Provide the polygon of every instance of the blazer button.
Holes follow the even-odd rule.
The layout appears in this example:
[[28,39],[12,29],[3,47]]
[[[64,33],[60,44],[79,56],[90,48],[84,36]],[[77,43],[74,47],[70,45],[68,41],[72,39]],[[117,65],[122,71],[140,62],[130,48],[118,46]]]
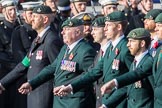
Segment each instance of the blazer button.
[[135,99],[132,99],[132,102],[135,102]]
[[29,66],[30,70],[32,67],[33,66]]
[[68,76],[65,76],[65,78],[68,78]]
[[97,95],[97,99],[100,99],[99,95],[98,97]]
[[127,94],[126,98],[127,97],[126,99],[129,100],[129,96]]

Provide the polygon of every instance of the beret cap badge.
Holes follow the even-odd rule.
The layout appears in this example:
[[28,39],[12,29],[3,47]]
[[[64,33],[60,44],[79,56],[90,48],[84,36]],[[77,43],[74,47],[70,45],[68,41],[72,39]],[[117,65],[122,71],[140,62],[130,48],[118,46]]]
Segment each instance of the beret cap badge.
[[134,31],[132,34],[132,38],[135,38],[137,35]]
[[98,26],[97,21],[96,23],[95,21],[94,26]]
[[150,15],[149,19],[151,20],[155,19]]
[[37,12],[40,13],[41,11],[40,7],[39,9],[38,7]]
[[73,23],[70,21],[68,25],[71,26],[73,26]]
[[109,15],[108,17],[107,15],[106,20],[109,21],[110,19]]

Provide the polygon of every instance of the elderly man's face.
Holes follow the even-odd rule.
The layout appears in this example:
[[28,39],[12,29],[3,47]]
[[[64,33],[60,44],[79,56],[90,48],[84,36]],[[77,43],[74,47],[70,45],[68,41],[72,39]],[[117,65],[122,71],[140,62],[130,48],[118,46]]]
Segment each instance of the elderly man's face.
[[80,35],[82,34],[80,34],[81,32],[79,28],[80,27],[64,27],[61,33],[63,37],[63,40],[65,44],[70,45],[78,40]]

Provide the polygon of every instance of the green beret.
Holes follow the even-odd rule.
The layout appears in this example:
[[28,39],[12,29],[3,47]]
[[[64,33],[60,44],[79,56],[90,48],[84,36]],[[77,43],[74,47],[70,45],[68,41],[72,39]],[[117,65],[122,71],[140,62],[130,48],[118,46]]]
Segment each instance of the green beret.
[[88,2],[88,0],[70,0],[70,2]]
[[158,13],[159,15],[162,11],[161,9],[153,9],[151,10],[146,14],[144,18],[147,19],[155,20],[155,19],[158,15]]
[[105,17],[100,17],[96,18],[92,23],[92,26],[95,27],[104,27],[105,25]]
[[69,27],[76,27],[82,25],[83,25],[83,21],[80,19],[72,18],[74,19],[67,19],[67,20],[63,22],[62,27],[62,28],[66,26]]
[[155,19],[155,23],[162,23],[162,13],[160,13]]
[[114,11],[116,12],[113,12],[107,15],[105,19],[105,21],[112,22],[125,21],[127,21],[127,19],[123,12],[119,11]]
[[51,14],[52,12],[51,8],[48,6],[41,5],[36,7],[35,7],[33,11],[33,13],[42,14]]
[[127,37],[128,38],[139,39],[148,38],[149,36],[149,39],[151,35],[149,31],[143,28],[135,28],[137,29],[133,29],[132,32],[131,30]]

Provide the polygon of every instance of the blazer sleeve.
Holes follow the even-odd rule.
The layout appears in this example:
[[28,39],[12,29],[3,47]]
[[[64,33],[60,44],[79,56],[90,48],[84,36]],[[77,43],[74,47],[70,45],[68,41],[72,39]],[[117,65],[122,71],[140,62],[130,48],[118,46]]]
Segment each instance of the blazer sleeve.
[[128,72],[116,78],[118,83],[118,88],[120,88],[124,86],[128,85],[137,81],[144,78],[150,76],[148,75],[152,75],[152,67],[153,61],[152,57],[148,57],[150,58],[146,58],[148,59],[144,62],[145,63],[134,70]]
[[0,83],[5,87],[9,86],[9,84],[13,83],[15,81],[23,75],[25,75],[27,71],[24,71],[28,68],[26,67],[21,63],[19,63],[15,68],[4,77],[0,80]]
[[100,60],[96,66],[87,72],[84,73],[81,77],[76,80],[75,80],[71,83],[73,90],[74,93],[78,91],[82,88],[83,88],[87,85],[91,84],[101,77],[103,74],[102,70],[103,72],[103,60],[104,59]]
[[41,71],[37,76],[32,79],[33,80],[28,81],[32,87],[33,90],[42,84],[51,79],[54,77],[54,73],[56,68],[58,56],[53,63],[47,66],[42,70]]

